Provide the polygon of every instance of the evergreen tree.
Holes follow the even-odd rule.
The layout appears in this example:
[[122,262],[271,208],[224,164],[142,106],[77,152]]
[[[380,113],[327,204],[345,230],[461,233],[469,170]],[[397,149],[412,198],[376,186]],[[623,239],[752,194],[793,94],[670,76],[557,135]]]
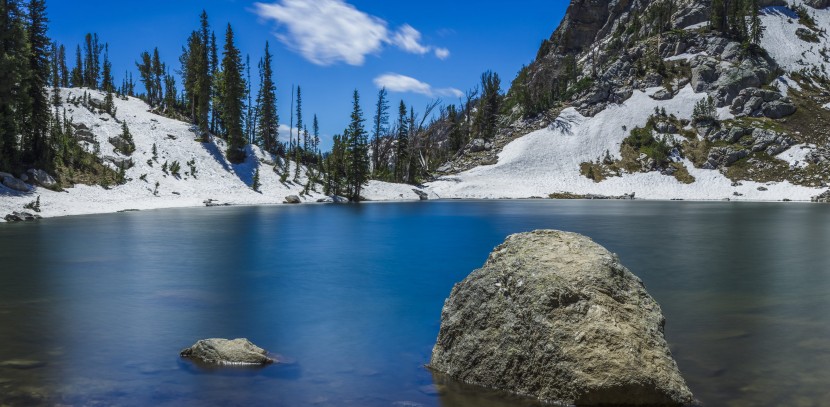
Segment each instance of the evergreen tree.
[[200,28],[198,46],[195,57],[194,64],[196,78],[197,94],[197,113],[196,122],[205,140],[207,140],[207,134],[210,129],[210,124],[209,120],[210,110],[211,91],[213,84],[213,78],[210,71],[209,49],[210,33],[211,33],[207,13],[203,10],[200,19]]
[[50,102],[47,92],[51,70],[49,59],[51,42],[47,35],[47,24],[46,7],[45,0],[30,0],[28,7],[28,25],[27,34],[29,52],[28,97],[30,101],[29,115],[25,120],[23,132],[27,140],[27,162],[40,167],[46,167],[51,165],[51,150],[49,142],[49,127],[51,119]]
[[71,74],[71,86],[76,88],[80,87],[84,87],[84,69],[80,45],[76,47],[76,62]]
[[716,31],[722,32],[726,32],[726,13],[725,0],[712,0],[710,19],[710,24],[712,29]]
[[254,174],[252,182],[252,189],[257,192],[260,192],[260,186],[261,188],[260,179],[260,170],[258,165],[257,167]]
[[488,71],[482,74],[481,79],[482,96],[479,100],[478,109],[475,116],[474,125],[476,132],[480,137],[488,140],[494,138],[497,128],[497,121],[501,106],[502,97],[501,94],[500,79],[498,74]]
[[153,70],[152,58],[149,52],[144,51],[140,56],[140,62],[136,62],[136,66],[139,72],[140,79],[145,88],[145,93],[146,101],[150,106],[155,106],[157,98],[155,82]]
[[228,143],[227,158],[234,163],[239,163],[245,160],[245,153],[243,149],[245,141],[242,125],[243,118],[245,82],[242,75],[242,65],[241,54],[234,42],[234,35],[231,25],[228,23],[222,66],[223,77],[220,95],[222,103],[223,122],[227,132]]
[[177,94],[175,77],[168,72],[164,78],[164,84],[165,88],[163,105],[166,112],[172,112],[176,109]]
[[394,178],[396,182],[403,182],[408,166],[407,167],[408,159],[407,155],[408,149],[409,127],[407,119],[407,108],[402,99],[399,106],[399,113],[397,122],[396,149],[395,174]]
[[350,123],[344,135],[347,141],[347,180],[349,197],[352,201],[359,202],[362,187],[369,179],[368,137],[364,127],[365,120],[360,105],[359,92],[355,90],[353,96],[353,109]]
[[296,127],[298,132],[297,137],[296,148],[300,149],[302,145],[300,141],[301,139],[301,129],[303,128],[302,105],[302,95],[301,88],[298,84],[297,88],[296,99],[296,121],[297,125]]
[[61,103],[60,91],[61,81],[59,63],[59,48],[57,44],[53,42],[52,47],[52,58],[50,62],[50,75],[52,91],[52,99],[51,103],[54,108],[60,107]]
[[58,56],[58,65],[59,75],[61,79],[60,84],[61,87],[67,88],[70,86],[69,83],[70,78],[69,73],[67,66],[66,59],[66,48],[62,43],[59,47]]
[[312,152],[316,154],[319,153],[320,136],[320,132],[318,119],[316,113],[313,117],[313,143]]
[[20,96],[26,94],[24,84],[25,76],[28,70],[28,60],[23,16],[21,6],[17,0],[0,0],[0,102],[0,157],[0,170],[11,171],[19,162],[18,148],[19,144],[18,137],[20,126],[20,118],[18,114],[24,102]]
[[379,90],[373,124],[372,147],[372,174],[376,176],[381,169],[380,154],[380,146],[381,138],[385,136],[388,131],[389,109],[389,103],[387,97],[387,92],[385,86]]
[[151,70],[151,85],[153,88],[154,99],[152,105],[161,105],[162,102],[163,92],[162,84],[165,70],[165,66],[161,61],[157,46],[153,52]]
[[85,87],[97,89],[98,87],[100,72],[100,55],[102,51],[102,47],[99,43],[99,39],[97,34],[87,33],[85,37],[84,54],[84,60],[83,83]]
[[455,105],[450,105],[447,109],[447,122],[449,127],[449,131],[450,153],[454,154],[463,148],[465,144],[465,142],[460,124],[462,117]]
[[758,0],[751,0],[750,6],[751,10],[751,16],[749,26],[749,41],[753,44],[760,45],[761,41],[763,37],[765,27],[764,27],[760,18],[760,6]]
[[272,56],[270,52],[269,43],[266,42],[264,59],[261,65],[261,82],[258,99],[259,101],[258,113],[259,122],[257,126],[258,136],[262,141],[266,151],[273,153],[277,153],[277,145],[279,134],[279,119],[277,111],[276,98],[276,89],[273,79]]
[[[211,32],[209,59],[209,71],[211,78],[209,93],[209,100],[212,101],[216,98],[218,93],[217,80],[220,70],[215,32]],[[217,113],[217,109],[215,103],[210,113],[210,132],[214,134],[218,133],[217,127],[221,116]]]
[[112,73],[112,64],[109,59],[108,50],[108,44],[105,44],[104,49],[104,59],[102,71],[102,76],[101,89],[107,92],[112,92],[115,90],[114,79]]

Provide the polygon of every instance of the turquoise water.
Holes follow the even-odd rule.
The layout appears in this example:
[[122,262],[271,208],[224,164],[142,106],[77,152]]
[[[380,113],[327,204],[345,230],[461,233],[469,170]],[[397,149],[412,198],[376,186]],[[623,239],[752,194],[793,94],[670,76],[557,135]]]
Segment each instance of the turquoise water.
[[[708,406],[829,405],[830,397],[830,205],[585,201],[461,201],[408,204],[180,209],[53,219],[31,224],[0,224],[0,362],[18,358],[41,363],[0,368],[0,404],[145,405],[410,406],[522,406],[534,403],[448,382],[424,369],[439,328],[441,307],[453,284],[481,265],[491,250],[509,234],[541,228],[554,228],[584,233],[617,254],[644,282],[667,316],[666,334],[680,367],[696,396]],[[178,358],[178,351],[205,337],[244,337],[280,356],[284,363],[261,369],[205,370]]]

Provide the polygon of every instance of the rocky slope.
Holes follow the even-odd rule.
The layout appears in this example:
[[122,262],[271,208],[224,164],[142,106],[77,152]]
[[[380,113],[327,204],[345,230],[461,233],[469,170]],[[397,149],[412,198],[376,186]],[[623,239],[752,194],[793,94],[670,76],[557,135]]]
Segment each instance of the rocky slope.
[[[635,192],[638,197],[664,199],[698,199],[807,200],[825,190],[830,179],[830,78],[827,73],[830,66],[830,11],[824,1],[761,1],[760,20],[767,29],[759,46],[748,46],[709,28],[709,0],[629,0],[611,1],[573,0],[559,28],[542,45],[535,61],[522,70],[506,97],[515,114],[529,114],[534,119],[519,121],[503,130],[485,152],[470,147],[443,168],[444,176],[430,186],[441,196],[481,197],[542,197],[557,193],[620,195]],[[522,136],[515,133],[541,127]],[[505,187],[511,178],[514,187]]]

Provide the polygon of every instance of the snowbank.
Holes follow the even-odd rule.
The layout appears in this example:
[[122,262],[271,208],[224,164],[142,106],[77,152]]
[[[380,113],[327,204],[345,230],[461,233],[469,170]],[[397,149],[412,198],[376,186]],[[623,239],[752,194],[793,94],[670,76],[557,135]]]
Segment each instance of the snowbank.
[[[484,199],[544,197],[557,192],[619,196],[636,192],[636,198],[655,199],[717,200],[726,198],[735,199],[734,192],[744,194],[736,199],[768,201],[785,199],[807,201],[822,191],[784,183],[764,184],[745,181],[742,186],[733,187],[731,181],[717,171],[697,169],[689,161],[683,162],[697,181],[692,184],[682,184],[674,178],[654,172],[623,175],[597,184],[579,173],[580,163],[594,161],[608,152],[618,159],[621,144],[634,126],[644,126],[657,105],[666,109],[667,113],[682,117],[690,117],[695,103],[704,98],[705,94],[695,94],[688,85],[673,99],[661,102],[653,100],[645,92],[635,91],[633,96],[621,105],[612,105],[592,118],[585,117],[572,108],[566,109],[550,127],[530,134],[514,141],[505,147],[496,165],[479,167],[455,176],[444,177],[428,185],[430,189],[443,198],[461,198]],[[758,191],[762,185],[768,191]]]

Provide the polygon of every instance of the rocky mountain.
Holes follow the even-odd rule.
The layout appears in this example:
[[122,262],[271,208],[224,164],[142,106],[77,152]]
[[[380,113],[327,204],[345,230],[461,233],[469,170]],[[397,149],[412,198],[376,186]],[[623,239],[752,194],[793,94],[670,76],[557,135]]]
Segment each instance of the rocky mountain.
[[[506,126],[483,152],[470,147],[442,168],[445,175],[432,185],[439,194],[470,197],[518,197],[597,194],[618,195],[634,192],[639,196],[667,199],[808,199],[825,190],[830,179],[830,40],[830,10],[825,0],[763,0],[742,2],[746,8],[732,9],[719,0],[573,0],[559,28],[541,45],[536,60],[521,70],[506,96]],[[511,188],[493,187],[511,176],[516,180]]]

